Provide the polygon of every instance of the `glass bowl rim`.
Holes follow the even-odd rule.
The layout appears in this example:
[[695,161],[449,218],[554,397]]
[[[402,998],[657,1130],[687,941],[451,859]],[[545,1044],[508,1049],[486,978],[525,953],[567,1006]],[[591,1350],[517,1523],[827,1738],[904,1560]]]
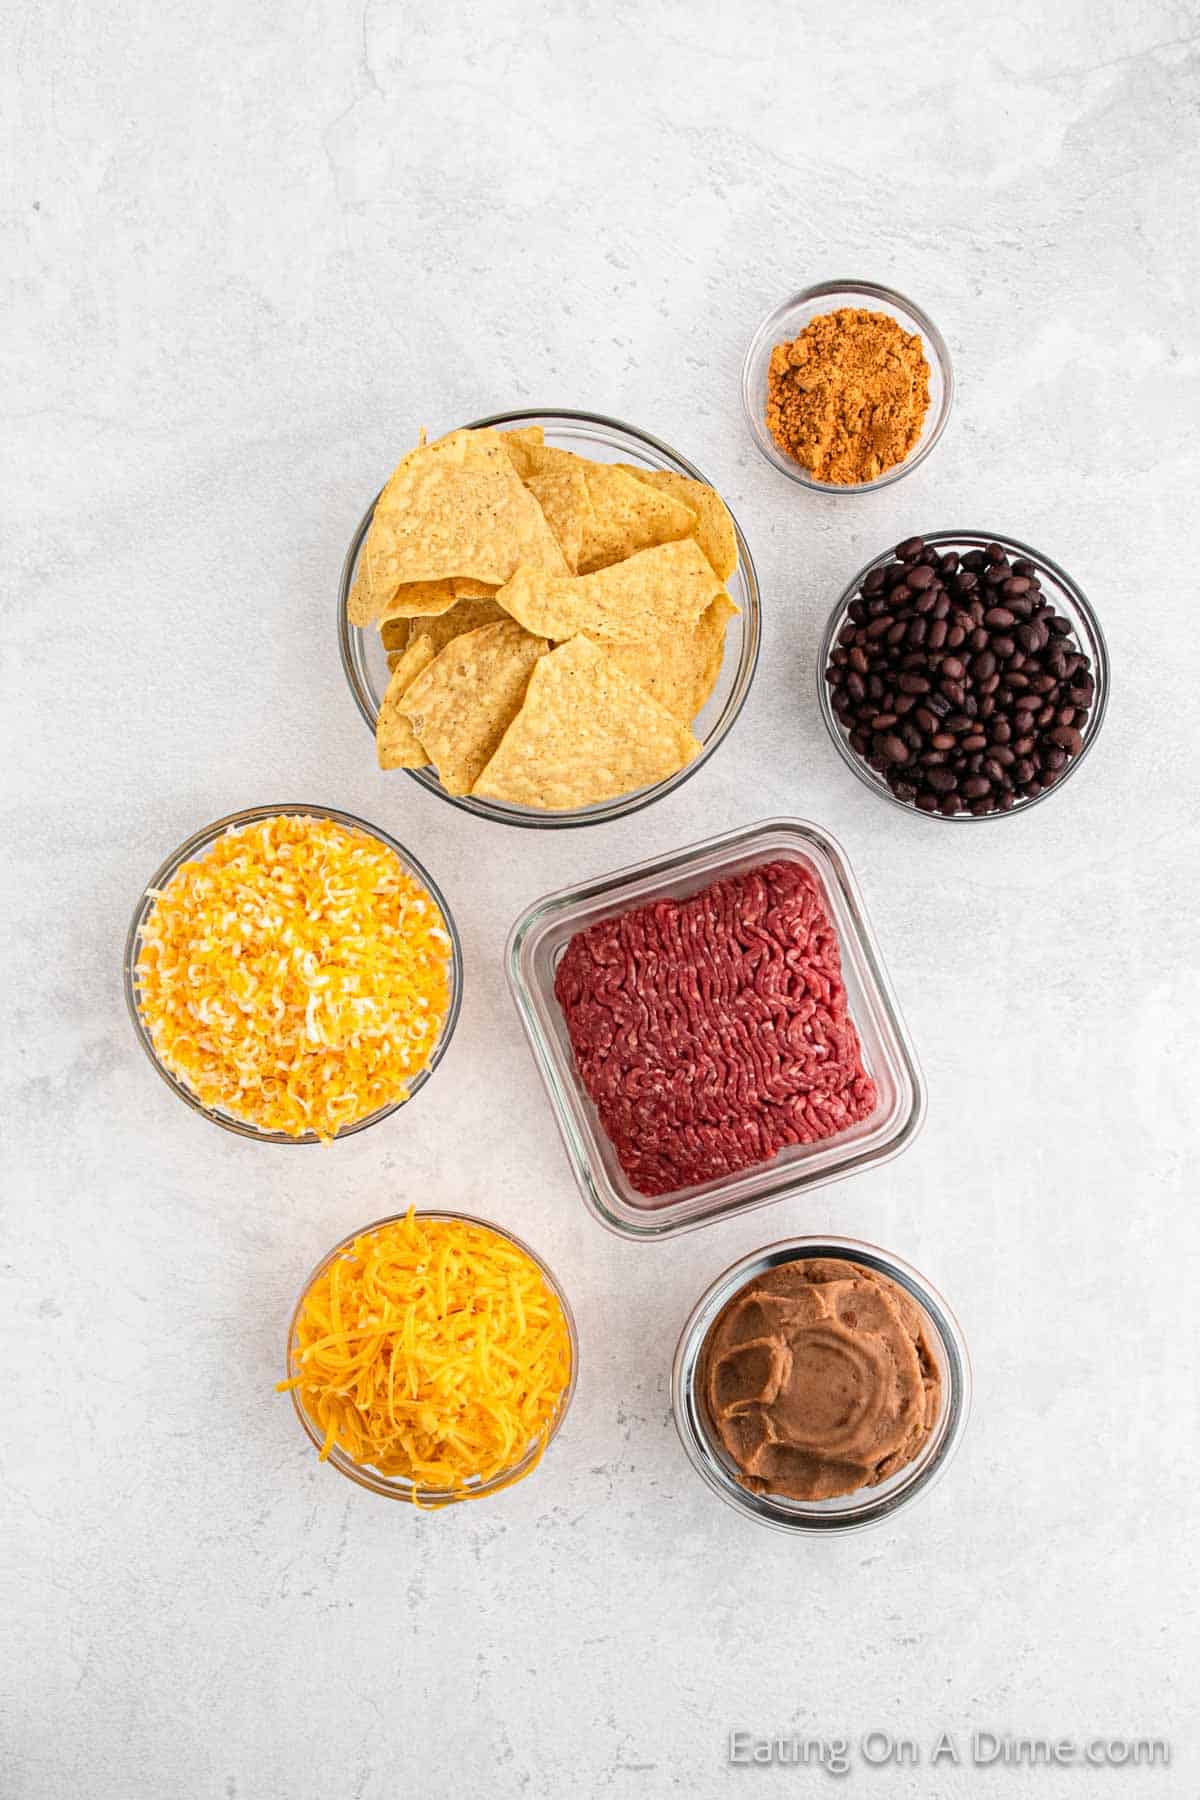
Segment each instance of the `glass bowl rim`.
[[[741,388],[743,408],[753,441],[766,461],[794,482],[812,492],[836,496],[854,496],[877,491],[913,472],[929,456],[943,434],[953,408],[956,381],[949,349],[939,328],[927,312],[896,289],[861,279],[854,278],[818,283],[797,292],[771,310],[754,331],[742,365]],[[817,481],[802,465],[783,455],[758,417],[750,392],[754,372],[767,341],[788,311],[837,294],[858,296],[882,302],[886,307],[906,313],[915,320],[938,365],[943,385],[941,405],[927,438],[901,462],[870,481],[844,484]]]
[[[529,902],[510,927],[504,953],[507,984],[574,1180],[586,1210],[609,1232],[629,1241],[650,1242],[678,1236],[808,1192],[894,1160],[920,1136],[928,1109],[928,1090],[921,1064],[853,865],[840,839],[825,826],[795,815],[771,815],[556,889]],[[794,1167],[776,1170],[768,1190],[693,1213],[679,1200],[635,1221],[619,1195],[614,1209],[585,1149],[576,1117],[580,1102],[559,1078],[558,1059],[537,1015],[535,984],[527,983],[522,960],[528,940],[549,930],[561,915],[602,896],[617,910],[646,903],[628,891],[653,878],[687,877],[700,864],[723,852],[726,860],[706,877],[718,882],[741,855],[769,858],[781,852],[779,839],[798,840],[820,869],[821,881],[834,884],[833,907],[845,907],[856,950],[869,975],[868,1008],[886,1023],[897,1065],[910,1094],[907,1109],[891,1136],[869,1150],[858,1149],[839,1162],[812,1175]],[[774,1159],[759,1167],[773,1171]]]
[[[671,1371],[671,1406],[677,1432],[689,1462],[710,1488],[742,1515],[775,1529],[815,1536],[834,1536],[878,1525],[930,1490],[948,1466],[961,1441],[970,1416],[973,1382],[969,1349],[956,1315],[928,1278],[901,1257],[868,1241],[824,1233],[780,1239],[736,1260],[712,1281],[697,1300],[680,1331]],[[862,1263],[893,1280],[918,1303],[940,1341],[948,1376],[941,1417],[941,1437],[933,1453],[910,1479],[884,1493],[867,1487],[837,1498],[837,1505],[826,1512],[791,1512],[792,1503],[749,1492],[737,1483],[703,1428],[696,1382],[704,1340],[723,1307],[763,1268],[817,1257]]]
[[[561,812],[501,811],[499,805],[467,795],[451,795],[423,768],[402,771],[435,797],[477,818],[521,829],[572,829],[602,824],[630,816],[674,792],[702,768],[730,734],[745,707],[758,666],[762,636],[760,588],[751,551],[739,521],[721,491],[689,459],[652,433],[610,416],[578,409],[535,407],[491,414],[471,421],[458,429],[476,430],[550,418],[594,425],[621,432],[658,452],[689,475],[720,494],[733,524],[746,587],[746,603],[742,613],[743,648],[728,698],[698,756],[673,775],[649,787],[596,804],[594,809],[572,809]],[[359,677],[352,648],[354,627],[348,622],[348,599],[356,561],[380,497],[377,492],[355,529],[342,567],[337,599],[337,628],[340,662],[354,701],[373,736],[377,714]]]
[[[576,1390],[579,1364],[579,1338],[573,1311],[560,1282],[544,1259],[512,1230],[482,1216],[446,1208],[423,1208],[415,1210],[415,1219],[445,1220],[481,1227],[510,1243],[536,1266],[560,1306],[566,1324],[571,1354],[571,1371],[540,1454],[534,1444],[508,1469],[477,1486],[448,1489],[422,1488],[382,1474],[367,1465],[355,1465],[335,1446],[326,1462],[357,1485],[386,1498],[408,1501],[420,1510],[438,1510],[449,1505],[487,1497],[526,1478],[547,1453],[567,1415]],[[292,1346],[301,1310],[311,1286],[335,1258],[353,1246],[357,1239],[407,1219],[407,1212],[384,1216],[346,1235],[317,1262],[302,1284],[291,1313],[285,1347],[285,1378],[290,1379],[294,1372],[291,1365]],[[319,1451],[324,1441],[304,1410],[295,1387],[287,1390],[305,1433]]]
[[191,857],[212,847],[224,834],[275,816],[310,817],[326,820],[363,832],[396,854],[407,872],[421,882],[440,909],[450,941],[451,997],[439,1036],[428,1062],[410,1082],[406,1095],[339,1130],[333,1142],[341,1142],[390,1116],[408,1104],[432,1076],[448,1048],[461,1012],[465,963],[457,925],[438,884],[411,851],[384,830],[355,815],[321,804],[285,802],[240,809],[196,830],[166,858],[140,891],[126,936],[123,963],[123,987],[126,1006],[136,1037],[156,1072],[193,1112],[235,1135],[260,1143],[302,1147],[320,1144],[321,1140],[311,1132],[296,1136],[280,1132],[267,1132],[208,1106],[161,1061],[141,1012],[136,985],[136,966],[141,932],[153,909],[152,891],[164,887]]
[[1106,716],[1111,686],[1111,663],[1106,639],[1097,614],[1078,583],[1053,559],[1019,540],[994,532],[944,530],[920,534],[926,546],[951,548],[959,544],[978,549],[995,542],[1018,558],[1024,557],[1051,575],[1083,622],[1083,636],[1091,641],[1079,646],[1092,654],[1095,683],[1094,701],[1079,755],[1071,760],[1061,778],[1032,799],[1021,799],[1008,811],[976,815],[965,809],[957,814],[929,813],[897,798],[881,779],[877,781],[843,736],[833,709],[825,673],[837,634],[870,569],[894,559],[894,546],[875,555],[861,568],[836,601],[825,626],[818,649],[816,678],[819,707],[828,733],[842,759],[864,785],[881,798],[909,815],[949,825],[983,824],[1025,815],[1034,807],[1058,794],[1085,760],[1098,737]]

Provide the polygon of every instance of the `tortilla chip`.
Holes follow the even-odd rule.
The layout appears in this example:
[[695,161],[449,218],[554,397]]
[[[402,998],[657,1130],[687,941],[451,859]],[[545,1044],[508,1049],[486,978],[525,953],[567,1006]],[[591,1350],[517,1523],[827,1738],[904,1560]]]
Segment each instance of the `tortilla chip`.
[[422,615],[438,615],[453,606],[456,598],[453,581],[448,579],[400,584],[390,591],[386,600],[376,607],[375,617],[381,625],[384,620]]
[[476,796],[550,810],[565,810],[605,800],[667,778],[699,755],[702,746],[678,720],[614,665],[607,655],[587,638],[579,635],[535,663],[523,704],[472,789]]
[[380,629],[387,622],[415,617],[438,616],[450,610],[459,599],[489,598],[496,590],[495,585],[460,577],[455,577],[436,582],[422,582],[400,585],[379,617]]
[[690,505],[673,496],[648,487],[629,467],[591,460],[557,448],[544,445],[528,452],[529,473],[524,477],[528,485],[535,476],[574,472],[583,474],[590,503],[590,514],[579,561],[579,573],[593,572],[645,549],[692,535],[697,521]]
[[640,552],[615,565],[585,576],[562,577],[523,567],[497,594],[497,602],[527,629],[559,642],[583,632],[602,642],[646,642],[674,630],[690,630],[722,587],[694,540],[684,539]]
[[645,643],[605,643],[605,651],[617,668],[638,684],[673,715],[684,722],[691,722],[701,712],[716,682],[722,664],[727,623],[738,611],[727,594],[722,591],[709,605],[691,631],[668,631]]
[[376,723],[377,751],[380,768],[385,770],[400,767],[424,767],[430,760],[407,719],[399,709],[400,701],[413,681],[433,661],[433,652],[424,639],[419,639],[403,652],[392,672]]
[[384,649],[389,652],[405,650],[412,639],[411,625],[415,622],[406,617],[392,618],[388,617],[378,620],[380,638]]
[[449,794],[469,793],[521,705],[533,666],[548,648],[544,639],[529,634],[509,618],[453,638],[406,691],[398,704],[436,767],[441,785]]
[[586,539],[592,528],[594,513],[583,468],[578,459],[568,458],[570,466],[557,465],[526,476],[525,483],[538,502],[559,544],[570,573],[576,572]]
[[386,591],[381,593],[374,586],[364,548],[360,555],[347,600],[347,617],[352,625],[362,627],[369,625],[384,608],[391,593]]
[[529,450],[543,446],[544,428],[538,425],[530,425],[500,432],[505,448],[519,476],[524,480],[530,469]]
[[669,470],[650,470],[622,464],[618,465],[639,480],[669,494],[690,508],[697,517],[692,534],[722,582],[727,581],[737,567],[738,555],[736,532],[731,514],[717,491],[708,485]]
[[667,494],[659,493],[615,465],[589,463],[586,467],[586,484],[594,513],[579,562],[580,573],[587,573],[623,560],[641,550],[688,537],[695,527],[695,516],[690,508]]
[[493,599],[466,599],[460,601],[448,612],[437,617],[407,620],[409,636],[407,642],[414,642],[420,635],[428,640],[435,656],[452,640],[484,625],[498,622],[510,617]]
[[523,563],[566,574],[563,555],[534,497],[522,483],[497,431],[459,431],[408,454],[397,468],[377,504],[364,550],[368,566],[371,617],[378,617],[401,586],[463,577],[497,587]]

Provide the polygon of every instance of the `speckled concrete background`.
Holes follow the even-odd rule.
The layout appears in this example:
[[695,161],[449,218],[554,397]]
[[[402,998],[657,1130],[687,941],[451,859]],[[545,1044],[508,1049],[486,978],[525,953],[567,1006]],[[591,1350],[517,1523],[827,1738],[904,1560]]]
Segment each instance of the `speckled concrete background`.
[[[10,1800],[293,1800],[821,1792],[826,1774],[727,1768],[728,1729],[859,1737],[873,1726],[918,1740],[919,1769],[854,1768],[841,1787],[865,1795],[1191,1795],[1200,1779],[1194,1715],[1195,1421],[1196,760],[1197,192],[1198,21],[1194,4],[1068,0],[1063,6],[604,4],[75,4],[21,0],[5,15],[4,374],[4,1130],[2,1792]],[[331,623],[339,561],[366,498],[416,431],[522,403],[609,410],[674,442],[725,489],[751,540],[765,594],[764,658],[745,716],[717,760],[674,798],[622,825],[579,834],[519,834],[467,820],[374,763],[338,666]],[[579,1205],[501,978],[500,949],[514,914],[547,889],[772,812],[810,816],[842,837],[863,884],[931,1086],[929,1122],[917,1147],[886,1170],[654,1248],[608,1237]],[[433,867],[457,911],[469,959],[466,1011],[445,1067],[409,1114],[325,1154],[257,1150],[194,1120],[148,1071],[122,1013],[119,952],[135,892],[166,851],[200,823],[241,805],[290,797],[337,803],[395,830]],[[702,1285],[749,1248],[799,1230],[853,1233],[894,1248],[928,1273],[958,1309],[976,1358],[976,1414],[959,1460],[935,1494],[892,1527],[833,1544],[798,1544],[743,1523],[692,1476],[669,1423],[666,1373],[679,1324]],[[273,1385],[296,1284],[338,1235],[413,1198],[494,1213],[543,1249],[577,1306],[585,1359],[574,1413],[537,1479],[480,1508],[417,1518],[320,1470]],[[860,561],[903,534],[955,525],[1007,530],[1062,560],[1096,601],[1116,660],[1113,711],[1089,766],[1048,806],[987,830],[942,829],[884,808],[836,760],[813,705],[814,648],[830,602]],[[806,498],[756,456],[738,409],[739,360],[759,316],[798,285],[849,272],[910,291],[944,327],[959,374],[958,410],[936,455],[910,479],[866,499]],[[1167,1773],[930,1768],[934,1736],[976,1728],[1058,1736],[1164,1734],[1176,1758]]]

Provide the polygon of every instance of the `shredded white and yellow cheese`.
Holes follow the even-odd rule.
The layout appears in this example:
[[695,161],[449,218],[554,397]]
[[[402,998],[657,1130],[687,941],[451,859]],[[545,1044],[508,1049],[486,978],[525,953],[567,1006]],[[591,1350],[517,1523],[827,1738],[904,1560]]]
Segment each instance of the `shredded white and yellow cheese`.
[[140,1011],[161,1062],[204,1103],[265,1131],[327,1139],[375,1111],[402,1099],[436,1047],[451,998],[451,941],[438,905],[386,845],[362,832],[317,817],[278,815],[226,833],[200,857],[183,864],[159,893],[142,932],[136,975]]

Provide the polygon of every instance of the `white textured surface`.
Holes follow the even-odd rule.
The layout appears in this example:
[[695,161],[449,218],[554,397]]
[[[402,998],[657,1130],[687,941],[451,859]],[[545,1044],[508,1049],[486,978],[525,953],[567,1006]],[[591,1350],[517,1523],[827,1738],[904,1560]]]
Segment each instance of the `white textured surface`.
[[[1181,1601],[1195,1586],[1197,1212],[1188,1173],[1197,1071],[1196,551],[1184,538],[1197,472],[1196,10],[1170,0],[1026,0],[985,17],[955,4],[392,5],[18,4],[5,17],[15,150],[4,207],[4,691],[5,1351],[0,1791],[12,1800],[637,1795],[820,1792],[823,1776],[725,1768],[725,1731],[891,1732],[1166,1733],[1176,1746],[1169,1774],[855,1769],[843,1786],[868,1795],[1193,1793],[1195,1663]],[[416,431],[521,403],[591,407],[639,422],[692,456],[728,494],[755,550],[767,610],[763,665],[742,722],[717,760],[672,800],[618,827],[560,835],[505,832],[464,818],[373,763],[332,643],[335,576],[362,503]],[[499,951],[516,911],[546,889],[771,812],[806,814],[843,838],[862,882],[931,1085],[930,1119],[919,1145],[889,1169],[654,1248],[611,1239],[581,1209],[503,985]],[[325,800],[380,821],[426,858],[456,907],[469,965],[463,1022],[442,1072],[408,1114],[326,1154],[258,1149],[193,1119],[147,1069],[122,1013],[120,946],[135,892],[164,853],[199,824],[243,803]],[[673,1436],[665,1383],[677,1329],[700,1287],[738,1254],[801,1229],[865,1235],[915,1261],[958,1309],[976,1358],[976,1413],[959,1461],[934,1495],[890,1528],[834,1544],[800,1544],[744,1524],[693,1477]],[[584,1362],[573,1416],[537,1478],[488,1505],[419,1518],[321,1471],[273,1384],[297,1282],[338,1235],[415,1197],[493,1213],[535,1241],[577,1306]],[[899,535],[953,524],[1007,530],[1062,560],[1091,595],[1107,627],[1117,675],[1106,733],[1079,779],[1031,816],[975,831],[934,827],[881,806],[836,760],[812,702],[819,625],[850,571]],[[937,453],[910,479],[864,500],[806,498],[756,457],[738,411],[739,359],[758,318],[791,288],[848,272],[894,283],[943,325],[960,377],[957,412]]]

